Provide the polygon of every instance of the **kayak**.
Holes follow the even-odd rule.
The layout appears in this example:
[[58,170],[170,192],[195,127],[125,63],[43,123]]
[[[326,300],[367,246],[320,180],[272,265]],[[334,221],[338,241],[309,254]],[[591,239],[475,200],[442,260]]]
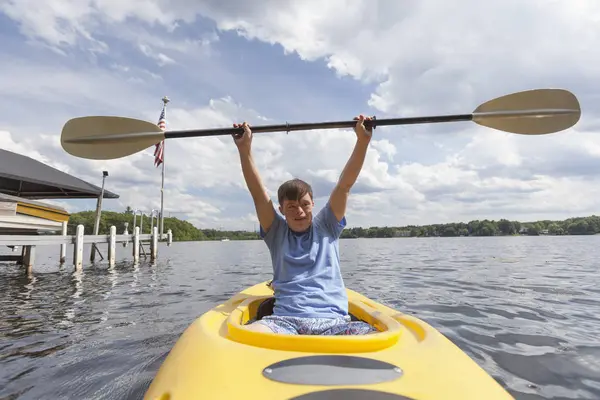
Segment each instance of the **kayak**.
[[325,336],[319,335],[295,335],[255,332],[247,329],[247,323],[272,313],[274,301],[273,291],[268,282],[262,282],[243,290],[199,317],[183,332],[159,368],[144,397],[149,400],[210,399],[288,399],[307,400],[330,399],[406,400],[475,399],[479,400],[514,399],[507,391],[472,359],[441,333],[420,319],[404,314],[348,289],[349,311],[352,319],[368,322],[378,330],[374,334]]

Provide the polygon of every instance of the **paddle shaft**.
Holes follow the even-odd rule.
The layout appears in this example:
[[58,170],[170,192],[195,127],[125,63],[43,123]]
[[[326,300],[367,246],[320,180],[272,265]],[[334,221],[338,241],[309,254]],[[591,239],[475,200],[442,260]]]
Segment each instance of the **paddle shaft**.
[[[301,131],[319,129],[351,128],[357,124],[357,120],[348,120],[346,121],[338,121],[326,122],[283,124],[250,126],[253,133],[258,132],[280,132]],[[473,119],[473,114],[458,114],[456,115],[418,117],[396,118],[366,120],[364,123],[366,128],[381,126],[447,122],[460,121],[469,121]],[[243,134],[243,128],[222,128],[200,129],[169,131],[165,132],[165,138],[177,138],[239,134]]]

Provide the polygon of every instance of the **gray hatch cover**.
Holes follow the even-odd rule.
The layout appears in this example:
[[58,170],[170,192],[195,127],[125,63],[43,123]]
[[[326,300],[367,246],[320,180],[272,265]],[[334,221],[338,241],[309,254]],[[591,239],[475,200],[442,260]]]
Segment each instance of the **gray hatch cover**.
[[275,363],[263,369],[263,376],[271,380],[284,383],[311,385],[347,385],[372,384],[395,380],[402,376],[402,370],[398,367],[389,363],[363,357],[342,355],[321,355],[301,357],[285,360]]

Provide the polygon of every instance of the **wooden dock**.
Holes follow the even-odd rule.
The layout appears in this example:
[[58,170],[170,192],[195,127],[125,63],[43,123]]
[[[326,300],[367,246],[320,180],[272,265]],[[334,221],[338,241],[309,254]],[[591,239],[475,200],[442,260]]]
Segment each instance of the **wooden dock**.
[[[132,234],[127,233],[117,234],[115,226],[111,226],[109,235],[84,235],[84,225],[77,225],[76,235],[67,235],[67,223],[63,222],[62,235],[43,234],[39,235],[0,235],[0,246],[22,247],[21,255],[0,255],[0,261],[12,261],[23,265],[27,274],[31,274],[34,263],[36,246],[51,245],[60,246],[60,264],[64,264],[66,260],[66,246],[73,244],[73,265],[77,271],[83,268],[83,250],[85,244],[108,244],[108,261],[111,266],[115,265],[116,244],[121,243],[125,246],[132,242],[132,256],[134,263],[139,263],[140,249],[145,252],[142,245],[143,242],[150,242],[150,257],[152,262],[157,258],[159,238],[158,227],[154,226],[151,234],[140,234],[140,227],[136,226]],[[168,229],[167,234],[163,234],[160,240],[166,240],[168,246],[172,245],[172,231]]]
[[[129,222],[124,222],[123,234],[116,234],[116,226],[111,226],[108,234],[101,235],[97,234],[101,218],[102,199],[119,199],[119,195],[104,189],[105,178],[109,175],[107,171],[102,171],[102,187],[97,186],[26,156],[5,150],[0,148],[0,251],[6,246],[12,249],[12,254],[0,253],[0,262],[15,262],[24,266],[27,274],[31,274],[34,265],[36,248],[40,246],[55,246],[60,247],[60,265],[66,263],[66,247],[73,244],[73,266],[78,270],[83,268],[84,245],[91,244],[90,262],[94,264],[94,258],[97,253],[104,258],[97,245],[108,244],[108,264],[115,265],[116,244],[120,243],[126,248],[130,242],[133,246],[131,253],[134,263],[139,262],[141,251],[143,257],[147,257],[144,243],[149,243],[151,261],[157,258],[159,241],[166,241],[169,247],[172,242],[172,231],[158,233],[159,223],[154,228],[154,216],[152,212],[150,234],[142,234],[144,212],[140,210],[141,214],[140,226],[136,226],[137,209],[133,217],[133,234],[128,233]],[[91,235],[84,235],[84,225],[78,225],[74,235],[67,235],[67,226],[70,216],[69,212],[61,207],[40,200],[43,199],[61,200],[70,199],[97,199],[96,221]]]

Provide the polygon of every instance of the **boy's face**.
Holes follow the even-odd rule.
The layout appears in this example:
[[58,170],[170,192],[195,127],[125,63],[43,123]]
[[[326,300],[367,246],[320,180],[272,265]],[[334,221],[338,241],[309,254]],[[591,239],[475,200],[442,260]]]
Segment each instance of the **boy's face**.
[[315,204],[308,193],[299,200],[300,201],[284,199],[283,203],[279,208],[281,212],[285,217],[289,227],[294,231],[301,232],[308,229],[312,221],[312,210]]

